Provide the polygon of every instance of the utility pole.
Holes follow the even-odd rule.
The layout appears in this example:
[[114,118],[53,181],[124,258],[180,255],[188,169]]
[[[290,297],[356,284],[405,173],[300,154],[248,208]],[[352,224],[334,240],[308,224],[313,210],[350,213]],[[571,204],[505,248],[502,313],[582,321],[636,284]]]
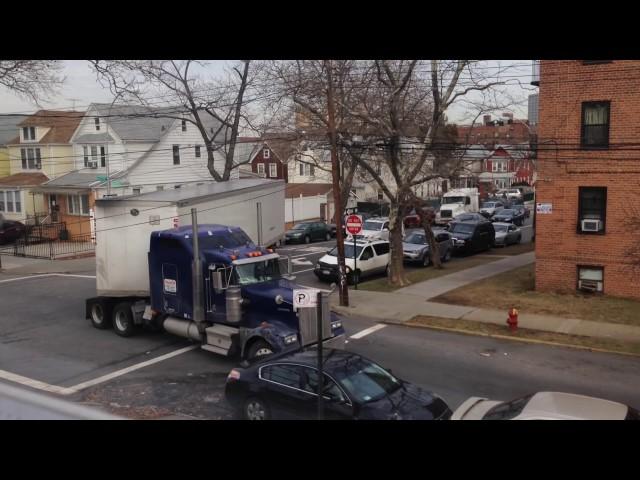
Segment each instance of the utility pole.
[[343,218],[341,195],[339,176],[340,171],[338,158],[335,117],[335,108],[333,94],[332,61],[328,59],[325,63],[325,68],[327,72],[328,90],[327,94],[328,104],[328,123],[331,148],[332,176],[334,207],[334,212],[336,228],[336,236],[338,255],[338,269],[339,277],[338,285],[340,306],[349,306],[348,289],[346,278],[345,257],[344,241],[342,228]]

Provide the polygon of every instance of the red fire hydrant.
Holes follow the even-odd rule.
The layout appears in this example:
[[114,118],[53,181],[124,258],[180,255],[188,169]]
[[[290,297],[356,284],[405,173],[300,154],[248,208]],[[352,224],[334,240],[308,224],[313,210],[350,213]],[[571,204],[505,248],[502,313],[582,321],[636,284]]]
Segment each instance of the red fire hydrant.
[[517,330],[518,322],[518,310],[514,307],[512,307],[508,312],[508,316],[507,323],[511,331],[514,332]]

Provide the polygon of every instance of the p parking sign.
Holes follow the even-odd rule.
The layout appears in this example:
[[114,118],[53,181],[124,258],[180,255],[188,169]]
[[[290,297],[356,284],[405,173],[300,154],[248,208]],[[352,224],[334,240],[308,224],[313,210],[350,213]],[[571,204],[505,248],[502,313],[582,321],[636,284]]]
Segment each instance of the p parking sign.
[[306,308],[317,307],[317,297],[320,290],[316,289],[293,289],[293,304],[294,308]]

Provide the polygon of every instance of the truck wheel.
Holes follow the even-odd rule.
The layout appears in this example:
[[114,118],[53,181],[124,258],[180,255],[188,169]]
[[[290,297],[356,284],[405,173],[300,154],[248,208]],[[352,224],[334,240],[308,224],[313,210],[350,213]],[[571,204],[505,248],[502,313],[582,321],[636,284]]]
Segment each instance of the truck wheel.
[[247,420],[269,420],[271,417],[270,410],[266,402],[261,399],[257,397],[249,397],[245,402],[243,408],[243,418]]
[[259,358],[265,357],[269,355],[273,354],[273,349],[270,344],[263,340],[258,340],[253,343],[250,347],[247,353],[246,358],[252,360]]
[[113,326],[117,335],[124,337],[129,337],[133,335],[135,331],[135,327],[130,303],[126,302],[122,302],[115,306],[113,313]]
[[111,327],[111,322],[106,313],[104,303],[96,302],[91,305],[90,315],[92,324],[95,328],[100,329],[107,329]]

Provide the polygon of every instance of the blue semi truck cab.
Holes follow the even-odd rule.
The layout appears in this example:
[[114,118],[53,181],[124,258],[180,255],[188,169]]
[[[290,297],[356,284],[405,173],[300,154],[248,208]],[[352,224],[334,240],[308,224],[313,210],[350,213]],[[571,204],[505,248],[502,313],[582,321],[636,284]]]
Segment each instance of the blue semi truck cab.
[[[241,228],[230,226],[209,224],[198,226],[199,268],[195,266],[192,227],[188,226],[151,233],[148,256],[149,276],[149,297],[96,297],[86,300],[86,315],[96,328],[113,328],[120,336],[130,336],[142,325],[200,342],[205,350],[224,355],[251,359],[272,353],[298,349],[318,342],[316,308],[303,308],[295,310],[293,304],[293,290],[304,288],[295,284],[290,276],[281,271],[281,258],[274,250],[256,246]],[[329,310],[328,299],[323,307],[322,330],[323,345],[343,349],[345,336],[341,318]],[[201,272],[199,282],[195,272]]]

